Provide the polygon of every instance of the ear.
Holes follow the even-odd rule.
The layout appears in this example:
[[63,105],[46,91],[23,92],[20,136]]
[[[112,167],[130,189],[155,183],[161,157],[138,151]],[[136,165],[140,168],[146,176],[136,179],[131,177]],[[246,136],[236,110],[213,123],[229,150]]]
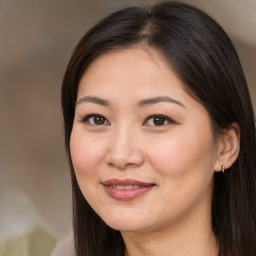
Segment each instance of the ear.
[[232,123],[220,136],[218,140],[218,144],[217,157],[214,167],[215,169],[213,170],[218,171],[218,172],[222,170],[221,166],[224,165],[226,169],[230,168],[237,158],[240,150],[240,129],[238,124],[236,123]]

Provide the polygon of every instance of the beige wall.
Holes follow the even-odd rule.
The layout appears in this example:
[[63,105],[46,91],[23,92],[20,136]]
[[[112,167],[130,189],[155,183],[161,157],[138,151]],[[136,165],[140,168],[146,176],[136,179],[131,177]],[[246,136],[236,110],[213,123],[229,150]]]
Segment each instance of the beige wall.
[[[91,1],[85,0],[1,0],[0,4],[0,141],[0,189],[14,188],[26,194],[49,225],[60,234],[67,231],[70,225],[71,194],[69,180],[69,172],[64,149],[60,103],[60,89],[63,73],[72,49],[84,31],[100,17],[121,6],[131,5],[135,3],[144,3],[153,1],[95,0]],[[255,0],[233,1],[231,6],[230,0],[222,1],[190,1],[186,2],[194,2],[216,17],[232,37],[240,55],[255,103],[256,103],[256,38],[256,16],[250,13],[256,13],[256,4]]]

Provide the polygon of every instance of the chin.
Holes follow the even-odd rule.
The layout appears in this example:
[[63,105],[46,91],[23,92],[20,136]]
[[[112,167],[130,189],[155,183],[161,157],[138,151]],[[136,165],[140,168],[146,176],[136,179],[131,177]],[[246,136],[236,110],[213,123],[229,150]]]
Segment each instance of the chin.
[[147,225],[139,218],[136,215],[131,217],[132,216],[125,216],[123,215],[118,217],[104,218],[103,220],[108,226],[115,230],[130,232],[137,232],[145,229]]
[[128,223],[106,223],[108,226],[115,230],[117,230],[121,232],[138,232],[144,230],[144,228],[140,225],[131,225]]

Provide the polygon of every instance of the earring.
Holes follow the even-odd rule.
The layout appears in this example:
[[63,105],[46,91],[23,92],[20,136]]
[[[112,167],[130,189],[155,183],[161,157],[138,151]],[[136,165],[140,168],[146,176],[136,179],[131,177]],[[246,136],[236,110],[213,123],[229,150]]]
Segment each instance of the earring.
[[225,170],[225,166],[223,164],[221,167],[221,170],[224,174]]

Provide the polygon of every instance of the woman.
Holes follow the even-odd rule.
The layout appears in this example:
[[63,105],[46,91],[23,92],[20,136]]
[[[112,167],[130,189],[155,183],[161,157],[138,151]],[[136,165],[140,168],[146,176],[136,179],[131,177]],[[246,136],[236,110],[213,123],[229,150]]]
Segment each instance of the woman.
[[167,2],[156,5],[149,9],[137,8],[128,8],[115,13],[96,24],[81,40],[74,51],[64,77],[62,91],[62,104],[64,117],[66,146],[70,162],[73,191],[73,217],[75,250],[77,256],[94,255],[126,256],[143,255],[190,255],[249,256],[256,255],[255,184],[256,148],[254,114],[244,75],[235,50],[229,38],[220,26],[208,16],[199,10],[186,4],[174,2]]

